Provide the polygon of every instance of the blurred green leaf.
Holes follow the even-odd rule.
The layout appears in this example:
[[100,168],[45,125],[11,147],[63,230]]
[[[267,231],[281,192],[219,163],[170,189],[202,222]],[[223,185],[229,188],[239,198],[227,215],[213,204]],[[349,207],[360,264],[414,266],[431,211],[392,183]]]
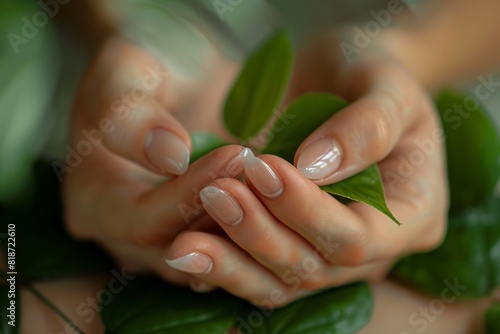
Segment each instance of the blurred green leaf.
[[434,251],[411,255],[401,261],[395,269],[395,274],[406,282],[421,290],[436,296],[441,296],[442,291],[451,284],[458,286],[456,297],[461,298],[478,298],[488,296],[494,288],[500,286],[500,199],[491,196],[487,201],[477,206],[468,209],[459,215],[451,216],[449,220],[448,232],[442,245]]
[[223,117],[225,125],[230,133],[241,140],[245,141],[256,135],[264,126],[271,117],[274,109],[278,108],[287,85],[289,78],[293,55],[292,46],[287,34],[283,32],[278,32],[250,55],[229,93],[224,106]]
[[[322,124],[339,111],[347,106],[347,102],[335,95],[324,93],[309,93],[299,97],[290,104],[280,116],[271,129],[269,141],[262,152],[266,154],[273,154],[281,157],[293,164],[296,151],[303,141]],[[389,210],[385,201],[385,195],[379,170],[377,165],[372,165],[365,170],[345,180],[329,185],[322,186],[321,189],[332,194],[367,204],[382,212],[399,225],[398,221]]]
[[[16,207],[12,206],[0,208],[1,223],[0,232],[5,233],[8,224],[15,224],[16,240],[16,269],[20,277],[28,281],[33,280],[58,278],[71,275],[108,272],[112,269],[111,261],[98,247],[90,243],[77,241],[68,235],[63,224],[62,208],[60,195],[61,191],[59,182],[50,165],[38,162],[35,166],[34,185],[34,194],[32,198]],[[2,247],[6,247],[6,243],[2,243]]]
[[263,154],[272,154],[282,158],[293,164],[296,151],[302,142],[320,126],[337,112],[346,107],[349,104],[341,98],[331,94],[325,93],[308,93],[297,98],[288,105],[272,127],[269,136],[268,143],[262,151]]
[[496,303],[490,307],[486,313],[485,317],[486,329],[485,334],[499,334],[500,332],[500,303]]
[[220,290],[214,292],[201,294],[184,288],[170,285],[157,278],[137,277],[120,293],[115,295],[111,303],[107,305],[101,305],[103,309],[101,316],[106,329],[106,333],[111,334],[167,333],[172,334],[204,334],[208,333],[219,334],[226,333],[233,323],[237,313],[242,305],[242,301]]
[[195,133],[191,133],[192,151],[190,160],[190,164],[194,163],[198,159],[212,151],[220,147],[227,145],[226,142],[215,135],[210,133],[196,132]]
[[446,139],[446,145],[451,206],[451,212],[455,213],[468,207],[482,202],[485,198],[491,194],[500,176],[499,160],[500,156],[500,143],[497,131],[493,123],[481,106],[475,107],[469,103],[466,95],[447,88],[441,92],[437,98],[436,103],[441,119]]
[[346,334],[355,333],[368,324],[373,310],[373,302],[369,286],[364,283],[357,283],[343,287],[327,290],[315,295],[304,298],[282,308],[265,310],[251,306],[247,307],[247,311],[237,318],[235,326],[243,333],[268,334],[278,333],[283,334]]

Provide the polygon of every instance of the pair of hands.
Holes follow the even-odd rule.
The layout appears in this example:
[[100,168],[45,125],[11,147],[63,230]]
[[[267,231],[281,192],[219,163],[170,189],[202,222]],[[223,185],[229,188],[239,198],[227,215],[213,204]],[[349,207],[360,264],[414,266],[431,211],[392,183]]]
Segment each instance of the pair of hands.
[[[325,123],[306,139],[297,152],[294,166],[276,156],[253,157],[249,150],[237,145],[226,146],[210,153],[187,168],[190,148],[189,131],[205,130],[227,137],[221,124],[219,114],[224,95],[237,71],[237,66],[215,56],[208,61],[212,69],[205,79],[192,82],[176,77],[145,52],[119,38],[112,38],[106,43],[83,79],[74,107],[69,147],[77,150],[91,141],[91,148],[76,166],[67,171],[64,183],[67,228],[76,237],[95,241],[108,251],[120,265],[133,272],[154,272],[173,284],[188,285],[200,292],[219,287],[250,302],[268,307],[281,306],[319,289],[345,284],[357,280],[375,280],[383,278],[396,260],[402,255],[435,247],[442,239],[446,225],[447,201],[442,142],[439,137],[439,125],[431,101],[415,79],[393,61],[384,57],[366,57],[349,66],[338,66],[343,62],[329,51],[324,41],[298,57],[287,100],[307,91],[326,91],[338,93],[352,103]],[[341,181],[374,163],[378,163],[383,177],[388,206],[403,225],[399,228],[389,219],[371,207],[360,203],[343,204],[319,189],[318,185]],[[238,181],[244,175],[246,182]]]

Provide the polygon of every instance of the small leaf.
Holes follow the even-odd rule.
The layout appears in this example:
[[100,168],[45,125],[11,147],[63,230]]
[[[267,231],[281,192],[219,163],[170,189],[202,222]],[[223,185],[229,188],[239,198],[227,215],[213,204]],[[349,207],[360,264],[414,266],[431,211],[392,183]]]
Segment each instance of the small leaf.
[[296,151],[302,142],[321,125],[337,112],[346,107],[349,104],[341,98],[331,94],[323,93],[309,93],[301,96],[291,102],[273,125],[271,129],[269,141],[261,153],[276,155],[284,159],[293,164]]
[[120,293],[115,295],[111,303],[107,305],[101,305],[103,309],[101,315],[107,334],[133,334],[146,333],[151,334],[156,333],[185,334],[225,333],[231,328],[237,313],[243,304],[241,300],[220,290],[214,292],[201,294],[188,289],[170,285],[157,278],[137,277]]
[[[263,150],[264,154],[273,154],[281,157],[293,164],[295,153],[302,142],[322,124],[339,111],[347,106],[346,101],[334,95],[325,93],[310,93],[301,96],[292,102],[285,110],[273,126],[271,130],[269,142]],[[398,221],[389,210],[386,203],[380,173],[377,165],[372,165],[360,173],[338,183],[323,186],[320,188],[329,193],[367,204],[382,212],[399,225]]]
[[209,133],[199,132],[194,132],[196,133],[191,133],[192,151],[190,160],[190,164],[194,163],[198,159],[212,151],[220,147],[227,145],[227,143],[222,139],[213,134]]
[[278,32],[250,55],[232,88],[226,100],[223,115],[225,125],[230,133],[241,140],[245,141],[256,135],[260,131],[270,118],[274,109],[278,108],[289,79],[293,55],[291,43],[286,33]]
[[322,186],[321,189],[331,194],[341,196],[349,199],[367,204],[383,213],[397,224],[400,225],[399,221],[395,218],[387,206],[381,177],[378,166],[374,164],[363,171],[345,180],[333,184]]
[[485,334],[496,334],[500,333],[500,303],[497,303],[493,305],[487,310],[485,317],[486,329]]
[[373,302],[369,286],[365,283],[357,283],[337,288],[328,290],[312,296],[296,301],[289,305],[282,308],[265,310],[252,306],[248,306],[244,314],[238,317],[235,325],[241,333],[270,334],[278,333],[283,334],[344,334],[355,333],[368,324],[373,310]]
[[450,216],[447,234],[444,241],[440,247],[430,252],[411,255],[402,260],[395,269],[395,274],[409,284],[414,286],[420,290],[439,297],[443,290],[451,284],[456,287],[456,298],[478,298],[488,296],[496,287],[500,286],[500,199],[491,196],[485,203],[468,209],[458,215]]
[[485,111],[481,106],[474,107],[467,103],[468,98],[463,94],[448,89],[442,91],[435,102],[439,111],[446,139],[448,174],[450,192],[451,212],[456,213],[472,205],[480,203],[491,194],[500,176],[499,160],[500,156],[500,143],[497,130]]

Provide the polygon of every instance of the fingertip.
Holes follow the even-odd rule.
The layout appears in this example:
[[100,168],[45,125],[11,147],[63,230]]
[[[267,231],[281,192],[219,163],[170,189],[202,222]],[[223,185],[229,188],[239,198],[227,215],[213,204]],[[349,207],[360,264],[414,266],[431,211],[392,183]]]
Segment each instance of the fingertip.
[[213,285],[207,283],[198,279],[192,279],[189,281],[189,285],[192,290],[199,293],[205,293],[210,292],[216,289],[217,289],[217,287]]
[[296,159],[296,164],[297,168],[302,174],[302,175],[316,183],[321,183],[330,178],[332,178],[342,165],[343,159],[343,150],[338,141],[330,137],[324,137],[310,144],[300,151]]
[[181,175],[185,173],[189,165],[190,154],[190,150],[187,144],[176,134],[163,128],[152,128],[146,136],[144,146],[146,158],[152,164],[163,174]]

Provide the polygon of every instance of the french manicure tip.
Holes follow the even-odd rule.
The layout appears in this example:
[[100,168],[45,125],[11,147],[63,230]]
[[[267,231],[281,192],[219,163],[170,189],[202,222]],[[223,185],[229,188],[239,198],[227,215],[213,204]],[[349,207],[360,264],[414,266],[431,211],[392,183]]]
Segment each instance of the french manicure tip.
[[175,259],[165,259],[165,261],[168,265],[174,269],[187,273],[196,274],[205,274],[209,273],[212,269],[213,265],[212,259],[208,256],[203,254],[194,252],[186,255],[182,257]]

